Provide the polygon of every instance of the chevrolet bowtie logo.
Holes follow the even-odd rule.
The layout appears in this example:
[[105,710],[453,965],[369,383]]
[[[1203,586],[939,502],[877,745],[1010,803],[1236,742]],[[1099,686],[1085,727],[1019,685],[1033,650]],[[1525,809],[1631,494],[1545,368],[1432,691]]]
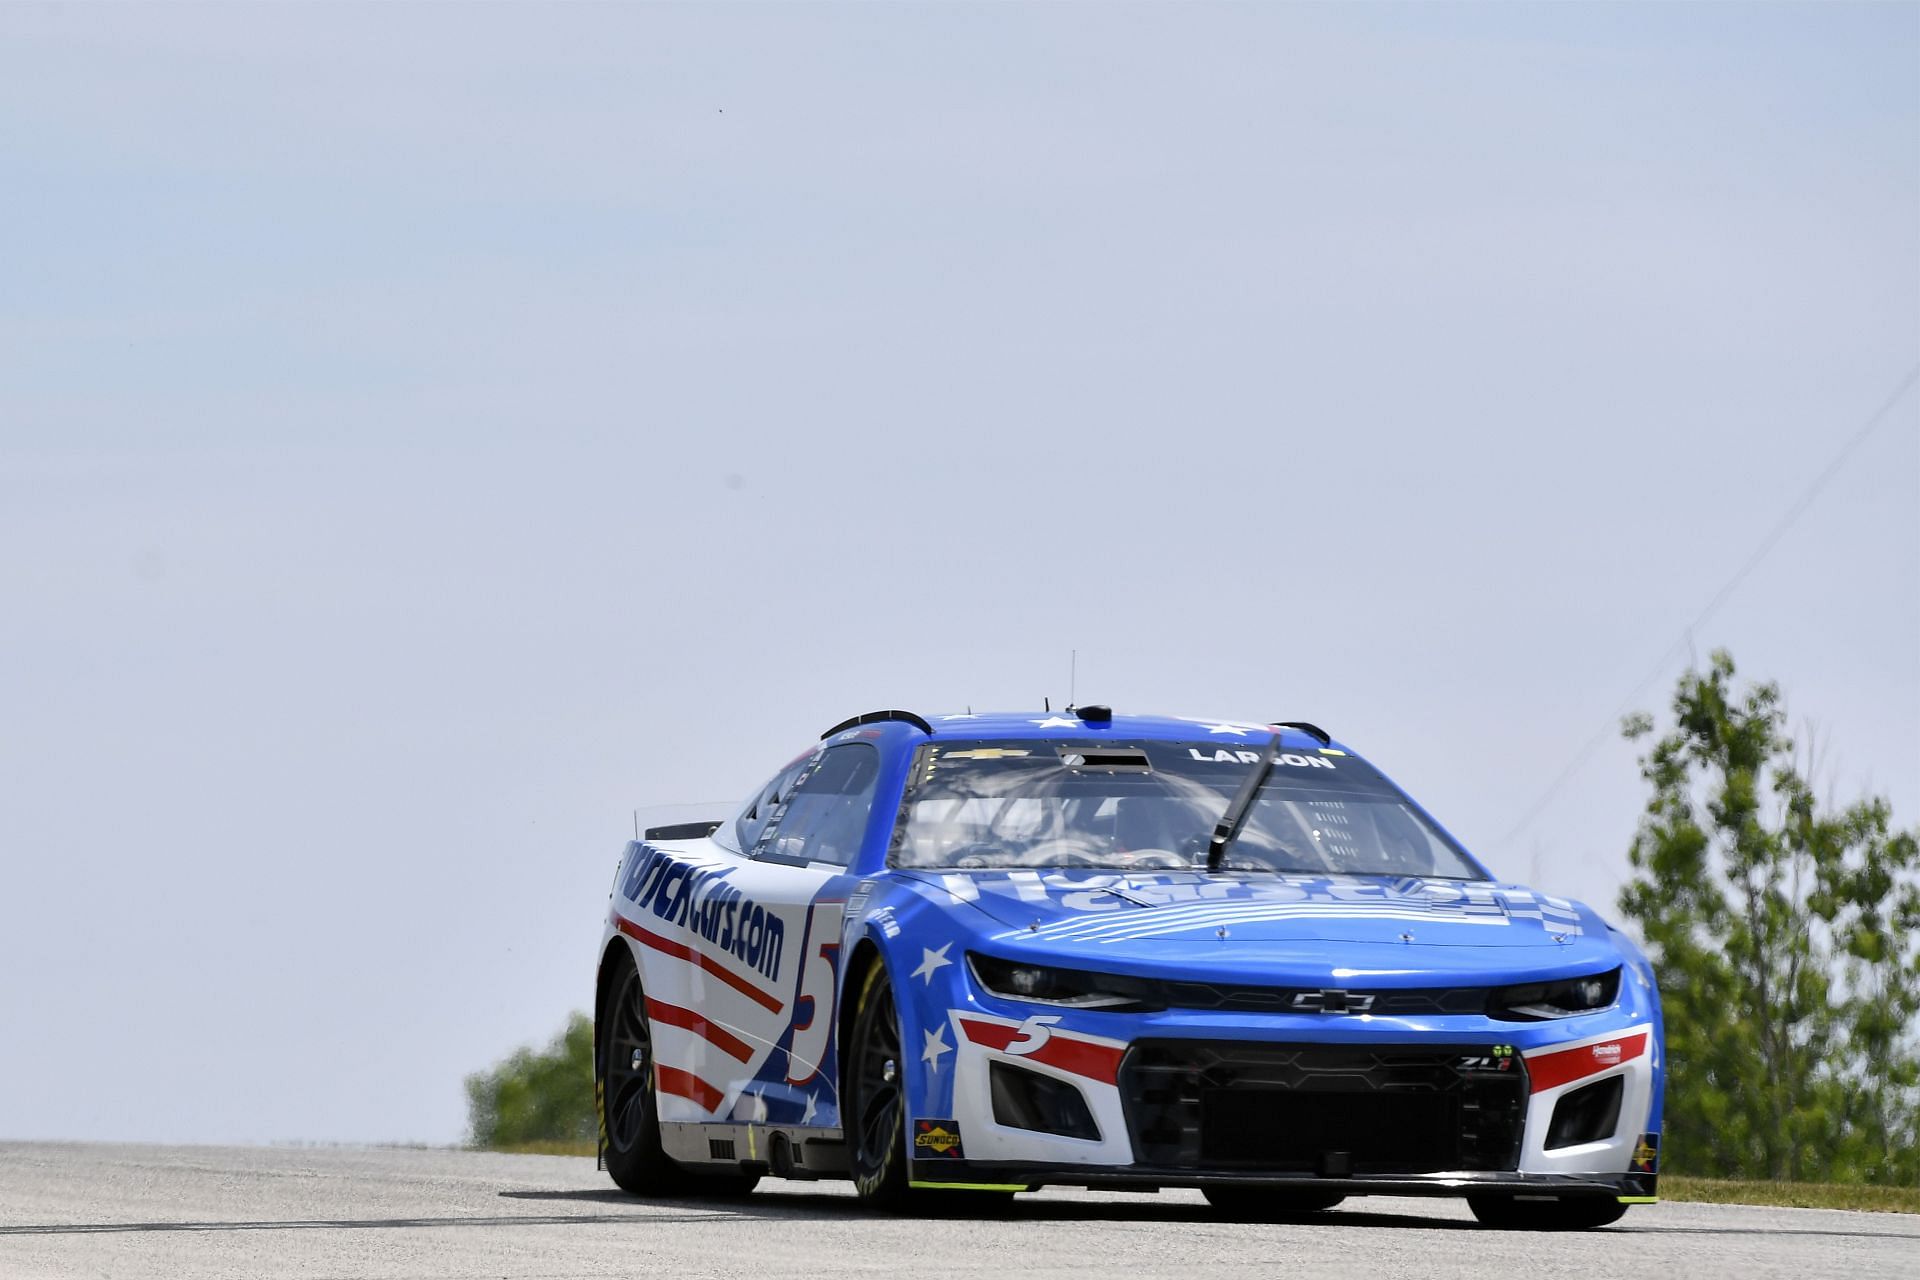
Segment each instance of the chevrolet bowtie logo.
[[1375,997],[1370,994],[1351,994],[1344,990],[1330,989],[1313,992],[1299,992],[1292,999],[1292,1009],[1299,1011],[1312,1011],[1326,1013],[1365,1013],[1369,1011]]

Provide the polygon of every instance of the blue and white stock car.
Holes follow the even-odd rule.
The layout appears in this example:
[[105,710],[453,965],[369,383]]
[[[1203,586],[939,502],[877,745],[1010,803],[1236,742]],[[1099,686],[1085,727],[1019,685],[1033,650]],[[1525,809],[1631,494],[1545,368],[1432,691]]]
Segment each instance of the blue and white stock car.
[[1114,1190],[1196,1186],[1225,1213],[1252,1218],[1299,1216],[1365,1193],[1461,1195],[1487,1224],[1548,1229],[1602,1226],[1655,1195],[1662,1102],[1663,1031],[1655,978],[1639,949],[1586,906],[1498,881],[1382,773],[1315,727],[1124,716],[1091,705],[1059,714],[863,715],[833,728],[724,821],[655,829],[626,848],[611,896],[596,989],[596,1074],[604,1165],[621,1187],[643,1195],[744,1194],[762,1177],[852,1178],[865,1201],[891,1207],[1062,1184]]

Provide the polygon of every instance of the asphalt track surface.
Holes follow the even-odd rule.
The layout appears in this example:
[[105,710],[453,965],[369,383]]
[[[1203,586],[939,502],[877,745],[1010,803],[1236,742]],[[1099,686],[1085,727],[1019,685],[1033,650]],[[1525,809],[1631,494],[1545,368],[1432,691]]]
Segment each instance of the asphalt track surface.
[[619,1193],[589,1159],[396,1149],[188,1148],[0,1143],[0,1277],[726,1277],[1165,1276],[1439,1277],[1542,1276],[1682,1278],[1701,1277],[1920,1277],[1920,1216],[1668,1203],[1633,1209],[1616,1227],[1576,1234],[1510,1233],[1479,1228],[1459,1201],[1393,1198],[1355,1199],[1309,1223],[1274,1225],[1222,1222],[1194,1191],[1117,1195],[1061,1190],[1022,1196],[992,1220],[881,1217],[859,1209],[847,1183],[774,1183],[744,1202],[638,1201]]

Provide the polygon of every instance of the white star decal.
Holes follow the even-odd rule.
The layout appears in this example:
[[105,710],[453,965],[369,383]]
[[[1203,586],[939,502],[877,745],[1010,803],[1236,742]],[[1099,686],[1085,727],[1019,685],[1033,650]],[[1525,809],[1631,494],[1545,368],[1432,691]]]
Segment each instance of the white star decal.
[[817,1113],[816,1096],[810,1093],[807,1097],[801,1123],[807,1125],[812,1123]]
[[1235,736],[1246,736],[1248,731],[1234,725],[1224,723],[1203,725],[1210,734],[1231,734]]
[[944,1026],[924,1032],[925,1046],[921,1060],[930,1064],[933,1073],[938,1074],[940,1055],[954,1051],[944,1040]]
[[1075,719],[1064,718],[1059,716],[1051,716],[1047,718],[1030,721],[1041,728],[1074,728],[1079,727],[1080,722]]
[[911,976],[923,977],[926,985],[930,986],[932,978],[937,969],[954,963],[946,956],[953,944],[949,942],[937,950],[923,948],[923,959],[919,967],[912,971]]

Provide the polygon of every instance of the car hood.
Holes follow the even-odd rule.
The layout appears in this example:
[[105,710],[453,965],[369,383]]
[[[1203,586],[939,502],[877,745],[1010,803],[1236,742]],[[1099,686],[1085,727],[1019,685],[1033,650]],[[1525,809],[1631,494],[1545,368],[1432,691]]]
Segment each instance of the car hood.
[[912,877],[976,908],[1005,928],[998,938],[1011,950],[1029,954],[1039,951],[1110,970],[1185,968],[1187,964],[1296,974],[1304,981],[1335,976],[1453,973],[1493,975],[1516,968],[1573,972],[1619,958],[1604,921],[1584,905],[1510,884],[1379,876],[1279,876],[1177,872],[1125,875],[1107,871],[1014,871],[999,872],[912,872]]

